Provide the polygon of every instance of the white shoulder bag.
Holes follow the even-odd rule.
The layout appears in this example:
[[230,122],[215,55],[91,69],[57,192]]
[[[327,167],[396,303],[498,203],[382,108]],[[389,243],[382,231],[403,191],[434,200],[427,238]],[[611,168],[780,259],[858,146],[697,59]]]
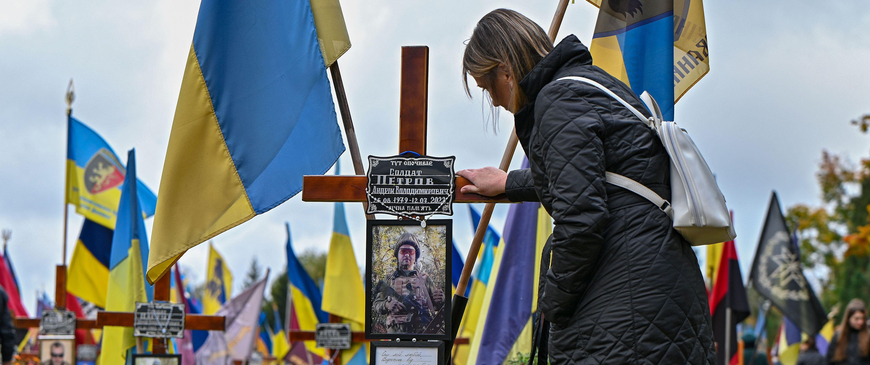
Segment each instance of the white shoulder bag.
[[678,127],[675,122],[663,121],[659,107],[653,98],[646,91],[640,96],[654,117],[647,118],[634,107],[598,82],[583,77],[569,76],[558,79],[563,80],[568,79],[587,83],[603,91],[618,101],[631,111],[643,122],[656,132],[670,157],[671,165],[671,202],[666,201],[649,188],[631,179],[612,172],[606,172],[606,181],[631,191],[647,199],[672,218],[674,228],[693,246],[707,245],[733,240],[736,236],[726,202],[710,169],[700,152],[685,130]]

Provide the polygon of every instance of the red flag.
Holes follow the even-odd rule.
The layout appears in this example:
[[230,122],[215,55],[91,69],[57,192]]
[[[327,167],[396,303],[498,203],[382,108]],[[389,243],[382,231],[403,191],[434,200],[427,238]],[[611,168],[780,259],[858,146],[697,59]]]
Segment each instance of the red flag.
[[[749,316],[750,310],[745,289],[743,282],[736,250],[733,240],[724,243],[717,275],[713,289],[709,296],[709,303],[712,316],[714,337],[718,347],[717,358],[719,364],[735,364],[739,362],[736,325]],[[726,328],[730,328],[730,339],[726,362]],[[727,308],[731,308],[731,322],[727,323]]]
[[6,292],[9,298],[8,306],[11,310],[13,315],[19,317],[29,317],[22,303],[14,278],[7,265],[5,257],[0,262],[0,285]]

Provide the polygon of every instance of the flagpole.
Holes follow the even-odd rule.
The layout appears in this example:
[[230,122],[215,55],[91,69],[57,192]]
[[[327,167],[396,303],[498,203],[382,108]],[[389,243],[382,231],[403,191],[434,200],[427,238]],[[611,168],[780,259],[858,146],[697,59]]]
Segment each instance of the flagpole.
[[[354,169],[355,175],[365,175],[355,131],[350,112],[346,94],[337,59],[329,68],[332,78],[332,82],[336,96],[350,152]],[[376,218],[371,214],[366,214],[366,220],[372,220]],[[367,202],[363,202],[364,211],[367,211]]]
[[725,363],[729,365],[731,358],[730,354],[731,342],[731,326],[732,310],[729,302],[726,308],[726,318],[725,341]]
[[67,247],[68,215],[68,209],[67,205],[69,198],[69,164],[67,160],[69,147],[69,118],[71,117],[72,105],[75,99],[74,85],[72,79],[70,79],[65,98],[67,106],[67,137],[66,150],[67,158],[64,159],[65,170],[64,183],[63,220],[63,232],[62,265],[66,267]]
[[[466,258],[462,273],[456,288],[456,293],[465,293],[469,279],[479,252],[480,246],[483,239],[495,206],[495,203],[487,203],[482,213],[480,222],[474,235],[472,243]],[[551,42],[554,42],[568,5],[568,0],[560,0],[555,14],[552,20],[548,33]],[[518,142],[517,134],[514,126],[510,136],[499,167],[503,171],[507,171]]]

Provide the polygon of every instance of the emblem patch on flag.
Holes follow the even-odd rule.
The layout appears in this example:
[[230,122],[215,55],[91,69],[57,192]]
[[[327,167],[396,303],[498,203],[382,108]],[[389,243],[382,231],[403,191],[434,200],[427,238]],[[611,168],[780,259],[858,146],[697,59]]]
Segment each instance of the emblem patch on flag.
[[118,186],[123,183],[125,176],[122,171],[120,162],[115,158],[114,154],[104,148],[100,148],[89,160],[84,169],[84,181],[87,191],[93,195]]

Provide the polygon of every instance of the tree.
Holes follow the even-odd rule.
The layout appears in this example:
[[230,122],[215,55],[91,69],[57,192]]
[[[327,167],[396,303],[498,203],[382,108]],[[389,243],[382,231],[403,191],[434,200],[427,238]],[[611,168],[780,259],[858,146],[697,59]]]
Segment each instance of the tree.
[[243,290],[248,288],[260,280],[263,274],[263,269],[259,264],[256,256],[252,257],[252,261],[243,283]]
[[870,288],[867,284],[870,280],[870,222],[868,212],[870,208],[870,160],[864,158],[857,167],[824,150],[819,170],[816,175],[822,191],[822,207],[810,207],[804,204],[799,204],[789,208],[786,215],[789,222],[797,232],[802,255],[801,260],[804,267],[817,272],[827,272],[828,276],[821,279],[822,289],[820,298],[827,309],[839,303],[843,304],[856,297],[866,301],[870,298]]

